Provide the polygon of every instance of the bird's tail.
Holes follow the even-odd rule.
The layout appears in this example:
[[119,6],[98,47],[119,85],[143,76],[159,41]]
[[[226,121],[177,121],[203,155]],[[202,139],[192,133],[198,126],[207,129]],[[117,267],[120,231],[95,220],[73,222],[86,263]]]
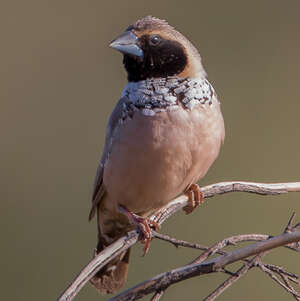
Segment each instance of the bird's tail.
[[[123,236],[131,226],[127,217],[111,205],[114,204],[104,196],[100,203],[91,210],[90,219],[97,213],[98,229],[98,238],[97,253],[101,252],[101,251],[119,238]],[[122,288],[125,282],[127,277],[130,253],[130,249],[128,249],[115,258],[100,270],[90,281],[95,286],[97,290],[104,294],[114,293]]]
[[103,294],[110,294],[115,292],[121,289],[125,282],[127,277],[130,253],[130,249],[128,249],[99,271],[90,281],[96,288],[100,292]]

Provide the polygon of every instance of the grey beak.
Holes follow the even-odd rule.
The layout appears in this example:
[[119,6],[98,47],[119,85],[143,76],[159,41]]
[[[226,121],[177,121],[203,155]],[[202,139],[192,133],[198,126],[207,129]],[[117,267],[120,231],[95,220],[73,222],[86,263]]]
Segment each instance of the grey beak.
[[128,54],[133,55],[139,57],[143,57],[144,54],[142,49],[139,47],[138,42],[138,38],[133,32],[129,31],[126,31],[110,43],[110,47],[119,51],[125,54]]

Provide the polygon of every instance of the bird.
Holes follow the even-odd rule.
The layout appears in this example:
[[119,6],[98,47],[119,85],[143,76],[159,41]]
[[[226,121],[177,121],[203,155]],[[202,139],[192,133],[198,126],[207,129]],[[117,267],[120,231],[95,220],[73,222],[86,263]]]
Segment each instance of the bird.
[[[182,192],[188,195],[189,203],[184,209],[186,213],[191,213],[203,200],[201,189],[197,183],[199,179],[203,178],[218,155],[225,136],[224,122],[216,92],[208,80],[198,51],[193,44],[166,21],[152,16],[146,16],[128,27],[121,35],[111,42],[110,47],[123,54],[123,64],[127,74],[128,82],[108,121],[104,148],[96,174],[89,220],[97,215],[98,239],[96,254],[124,235],[128,231],[136,228],[140,229],[143,236],[144,254],[148,251],[151,238],[151,227],[158,228],[156,224],[148,219],[150,215],[166,205]],[[124,284],[127,277],[130,253],[130,248],[102,268],[90,281],[102,294],[116,293]]]

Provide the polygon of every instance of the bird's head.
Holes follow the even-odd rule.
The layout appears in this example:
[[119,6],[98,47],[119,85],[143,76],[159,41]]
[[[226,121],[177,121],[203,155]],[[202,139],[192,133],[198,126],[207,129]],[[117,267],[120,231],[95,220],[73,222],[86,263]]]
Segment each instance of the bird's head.
[[200,56],[197,50],[187,38],[177,31],[165,21],[151,16],[147,16],[128,27],[124,33],[111,42],[110,47],[122,52],[124,56],[123,62],[128,75],[128,81],[135,82],[151,78],[163,78],[175,76],[184,78],[191,77],[189,78],[205,77],[206,75],[202,65]]

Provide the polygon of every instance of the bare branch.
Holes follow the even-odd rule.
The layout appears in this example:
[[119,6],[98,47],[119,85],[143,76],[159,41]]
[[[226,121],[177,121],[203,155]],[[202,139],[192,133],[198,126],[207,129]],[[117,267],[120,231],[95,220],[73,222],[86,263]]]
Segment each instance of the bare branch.
[[[233,275],[227,279],[218,287],[210,294],[203,301],[213,301],[235,282],[243,276],[252,268],[256,266],[260,267],[264,272],[279,284],[290,293],[298,300],[298,293],[294,289],[289,282],[289,280],[293,281],[297,281],[298,277],[297,275],[290,273],[286,271],[282,268],[277,266],[264,264],[261,260],[263,256],[269,252],[267,251],[257,255],[251,260],[245,259],[246,263],[237,271],[235,275]],[[295,230],[292,224],[294,220],[295,216],[295,211],[289,220],[287,225],[285,228],[284,233],[291,232]],[[272,271],[279,274],[283,280],[285,284],[281,283]],[[220,254],[220,250],[216,252]],[[217,246],[222,244],[220,242]],[[200,259],[203,260],[203,258]]]
[[[180,247],[184,247],[191,248],[206,251],[211,250],[208,252],[212,254],[215,253],[221,255],[229,253],[220,249],[224,247],[231,244],[235,245],[239,242],[254,241],[262,241],[267,239],[271,237],[271,236],[260,234],[248,234],[233,236],[225,239],[217,244],[220,248],[215,252],[211,252],[214,247],[210,247],[200,244],[196,243],[192,243],[182,240],[181,240],[153,231],[153,237],[170,243],[177,247],[182,246]],[[273,271],[278,272],[290,277],[290,280],[298,284],[300,284],[298,280],[298,275],[291,273],[287,271],[281,267],[271,264],[264,264],[267,268]],[[206,253],[202,253],[201,258],[198,257],[199,263],[206,259],[208,255],[204,256]],[[287,248],[297,251],[296,249],[285,246]],[[250,259],[244,259],[245,262],[248,263]]]
[[300,191],[300,182],[288,183],[275,183],[271,184],[263,183],[248,182],[240,181],[234,181],[232,182],[222,182],[215,184],[210,185],[205,187],[205,190],[201,190],[203,191],[205,197],[211,197],[217,194],[221,194],[231,192],[246,192],[264,195],[274,195],[286,193],[291,192],[295,192]]
[[143,282],[111,299],[109,301],[118,301],[137,300],[150,293],[160,290],[164,290],[173,284],[186,280],[186,279],[209,273],[221,271],[228,264],[241,260],[250,256],[258,254],[280,246],[283,246],[293,242],[300,241],[300,231],[296,232],[290,233],[285,233],[267,240],[256,243],[220,256],[216,258],[207,260],[199,264],[192,264],[160,274],[150,279]]
[[[277,195],[286,193],[291,192],[296,192],[300,191],[300,182],[282,183],[271,184],[250,182],[236,181],[229,182],[222,182],[206,186],[201,188],[202,193],[204,198],[208,198],[212,197],[216,195],[228,193],[233,192],[245,192],[258,194],[263,195]],[[154,220],[161,223],[165,221],[168,217],[172,215],[180,209],[187,205],[187,196],[181,195],[168,204],[166,207],[160,210],[151,217]]]
[[283,268],[272,264],[265,264],[267,263],[263,264],[266,268],[278,274],[282,275],[287,276],[289,280],[294,282],[295,283],[299,285],[300,283],[298,279],[299,279],[299,276],[293,273],[287,271]]
[[[239,242],[256,241],[262,241],[266,240],[271,237],[271,236],[259,234],[246,234],[242,235],[239,235],[230,237],[223,240],[219,242],[210,248],[205,252],[195,259],[192,263],[193,264],[202,262],[219,251],[221,249],[229,245],[235,245]],[[223,253],[227,255],[230,253]]]
[[288,292],[292,294],[295,298],[296,300],[300,300],[300,294],[295,291],[289,283],[287,277],[283,275],[280,272],[279,276],[280,274],[284,280],[284,282],[280,281],[277,277],[274,272],[273,272],[265,266],[262,264],[258,264],[259,268],[263,271],[273,280],[281,286]]
[[213,301],[235,282],[241,278],[243,276],[254,266],[255,266],[256,261],[260,258],[262,258],[263,254],[258,254],[260,255],[256,255],[252,260],[250,260],[246,263],[233,275],[227,279],[218,287],[210,294],[202,301]]
[[[73,299],[84,285],[104,266],[114,258],[133,245],[139,240],[139,233],[136,231],[131,231],[98,254],[87,264],[68,287],[56,301],[69,301]],[[223,182],[203,187],[201,190],[205,199],[218,194],[222,194],[232,192],[246,192],[264,195],[275,195],[295,191],[300,191],[300,182],[271,184],[248,182],[235,181],[231,182]],[[187,197],[183,195],[175,199],[152,216],[150,218],[161,224],[168,218],[182,208],[187,205]],[[297,249],[299,248],[299,243],[294,244],[290,246]]]
[[289,281],[289,278],[287,276],[280,274],[281,277],[286,285],[291,291],[291,293],[296,300],[300,300],[300,295],[292,286]]

